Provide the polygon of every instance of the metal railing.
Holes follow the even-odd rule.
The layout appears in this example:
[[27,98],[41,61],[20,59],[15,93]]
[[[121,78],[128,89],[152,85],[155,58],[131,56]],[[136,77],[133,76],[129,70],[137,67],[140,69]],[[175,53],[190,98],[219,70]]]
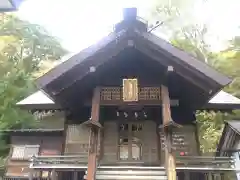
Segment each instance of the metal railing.
[[176,157],[176,159],[177,169],[197,171],[228,171],[237,170],[235,167],[236,160],[234,158],[228,157],[219,157],[201,156],[178,156],[180,157]]
[[59,169],[68,167],[68,169],[75,168],[86,168],[87,166],[87,157],[83,155],[60,155],[56,156],[34,156],[29,160],[31,161],[30,168],[36,169],[34,168],[49,169]]
[[[176,158],[176,170],[203,171],[240,171],[240,169],[236,169],[235,164],[238,162],[234,158],[228,157],[219,157],[199,156],[180,156]],[[82,155],[63,155],[61,156],[35,156],[31,158],[31,163],[30,168],[37,169],[74,169],[87,169],[87,157]],[[160,166],[161,163],[159,161],[159,167],[158,165],[150,166],[152,165],[146,166],[139,166],[131,164],[119,165],[114,164],[110,165],[102,164],[100,160],[97,167],[100,169],[105,169],[103,168],[112,169],[160,169],[166,169],[162,166]]]

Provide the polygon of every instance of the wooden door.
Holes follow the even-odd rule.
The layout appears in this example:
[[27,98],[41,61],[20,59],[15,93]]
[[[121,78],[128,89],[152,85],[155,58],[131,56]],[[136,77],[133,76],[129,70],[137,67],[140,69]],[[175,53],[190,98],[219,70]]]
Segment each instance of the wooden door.
[[136,120],[134,121],[124,120],[121,122],[113,121],[105,122],[104,125],[103,151],[103,161],[106,162],[111,163],[119,161],[120,162],[145,162],[150,163],[159,161],[158,150],[158,140],[157,136],[156,123],[153,121],[141,121]]
[[118,151],[119,151],[118,155],[118,159],[121,161],[138,161],[142,160],[142,147],[143,141],[142,143],[143,133],[143,123],[139,122],[127,122],[125,123],[120,123],[119,126],[119,130],[118,147],[119,145]]

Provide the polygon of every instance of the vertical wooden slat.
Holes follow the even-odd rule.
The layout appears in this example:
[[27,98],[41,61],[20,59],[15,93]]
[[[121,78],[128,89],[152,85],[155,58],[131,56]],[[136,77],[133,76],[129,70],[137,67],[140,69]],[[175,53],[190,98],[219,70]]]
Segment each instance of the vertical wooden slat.
[[206,179],[210,180],[213,180],[212,175],[212,173],[210,171],[208,174],[208,178]]
[[190,172],[186,171],[184,173],[184,180],[190,180]]
[[57,174],[55,169],[53,169],[51,173],[51,180],[57,180]]
[[132,123],[128,123],[128,160],[132,160],[132,146],[133,140],[132,137],[133,139],[132,135],[133,137],[132,130]]
[[[96,167],[97,159],[97,155],[98,137],[99,129],[93,126],[91,126],[90,134],[89,147],[88,163],[87,176],[87,180],[94,180],[95,178]],[[91,119],[92,121],[97,122],[99,121],[100,100],[100,88],[95,88],[94,90],[92,102]]]
[[167,172],[168,180],[176,180],[176,163],[175,158],[172,152],[172,128],[171,123],[172,119],[171,118],[170,101],[168,89],[167,87],[162,85],[161,88],[162,106],[163,125],[163,129],[165,137],[165,165]]
[[32,168],[29,172],[29,180],[33,180],[33,171]]
[[104,122],[104,130],[103,128],[104,133],[103,150],[104,155],[103,157],[103,161],[109,162],[111,163],[115,163],[118,159],[117,153],[119,150],[119,135],[118,126],[117,122],[111,121],[106,121],[108,122]]
[[73,180],[78,180],[78,173],[79,172],[75,171],[73,173]]

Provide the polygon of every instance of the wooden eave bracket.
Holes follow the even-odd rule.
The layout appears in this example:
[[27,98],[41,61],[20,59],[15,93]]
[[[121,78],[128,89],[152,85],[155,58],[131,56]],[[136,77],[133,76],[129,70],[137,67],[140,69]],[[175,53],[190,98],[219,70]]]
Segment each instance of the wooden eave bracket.
[[100,129],[104,127],[99,123],[99,122],[91,120],[89,120],[83,123],[83,125],[85,125],[89,127],[94,127]]
[[174,128],[172,127],[180,128],[183,126],[177,123],[172,120],[170,120],[170,122],[166,124],[162,125],[159,125],[160,130],[161,129],[163,128],[167,128],[171,127]]

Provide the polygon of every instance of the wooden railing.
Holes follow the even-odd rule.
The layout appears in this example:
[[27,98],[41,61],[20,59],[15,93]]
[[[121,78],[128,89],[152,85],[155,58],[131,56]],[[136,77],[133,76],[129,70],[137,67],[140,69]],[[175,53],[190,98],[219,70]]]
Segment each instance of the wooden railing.
[[64,168],[69,167],[69,169],[72,168],[85,168],[87,164],[87,158],[86,156],[76,155],[62,155],[60,156],[36,156],[32,157],[30,161],[31,161],[30,168],[36,168],[51,169]]
[[[179,156],[181,157],[176,157],[177,170],[202,171],[231,171],[233,170],[240,171],[240,169],[236,169],[235,166],[236,161],[232,158],[228,157],[218,157],[196,156]],[[86,169],[87,167],[87,160],[85,155],[85,157],[77,155],[78,156],[40,156],[32,157],[31,160],[31,166],[29,167],[36,169],[65,169],[63,168],[69,169],[73,168],[74,169]],[[123,169],[139,169],[143,168],[156,169],[164,169],[164,167],[159,165],[159,166],[154,165],[154,166],[149,165],[143,166],[134,166],[131,162],[131,165],[125,163],[125,164],[120,166],[115,164],[109,165],[104,164],[103,166],[99,160],[98,168]]]
[[196,171],[228,171],[235,170],[235,164],[236,160],[234,158],[228,157],[219,157],[201,156],[180,156],[176,158],[177,169],[180,169]]

